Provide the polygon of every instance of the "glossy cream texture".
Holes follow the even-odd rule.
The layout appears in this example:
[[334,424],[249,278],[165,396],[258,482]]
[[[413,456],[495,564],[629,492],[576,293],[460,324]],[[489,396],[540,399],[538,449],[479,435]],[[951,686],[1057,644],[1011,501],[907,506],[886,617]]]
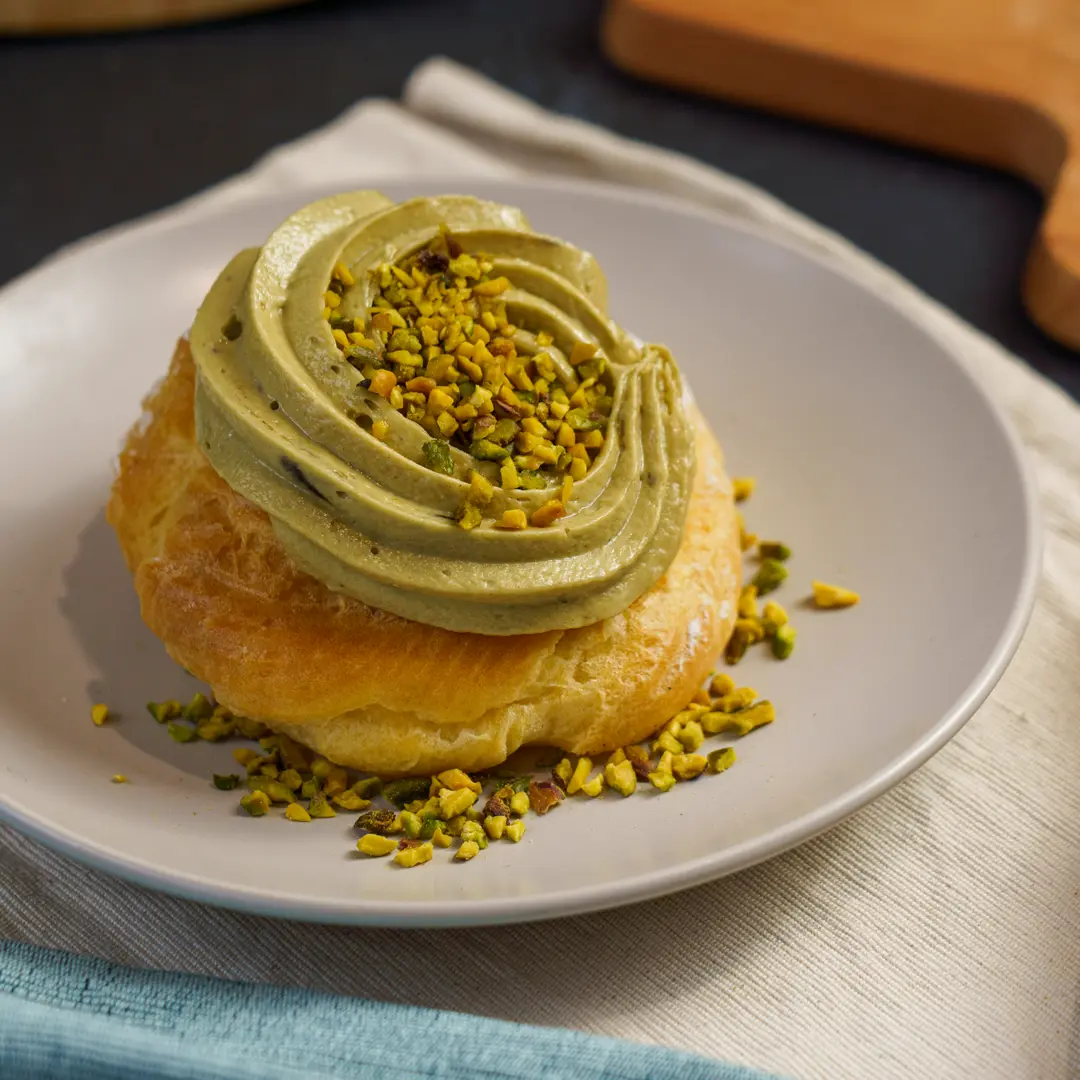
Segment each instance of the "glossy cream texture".
[[[532,232],[519,210],[464,197],[423,198],[396,205],[376,192],[362,191],[322,200],[299,211],[278,228],[261,249],[243,250],[221,273],[198,312],[190,337],[198,371],[195,411],[198,443],[229,486],[266,511],[283,545],[297,564],[330,587],[390,613],[452,630],[504,635],[577,627],[617,614],[653,585],[668,567],[681,542],[694,467],[693,436],[677,368],[665,348],[638,345],[607,317],[604,279],[593,257],[569,245]],[[324,292],[336,262],[347,265],[358,283],[345,293],[339,314],[366,319],[377,288],[371,272],[383,263],[403,260],[430,241],[444,222],[465,251],[486,253],[514,286],[503,295],[521,356],[537,351],[536,333],[546,329],[555,339],[544,350],[569,377],[567,357],[576,341],[595,343],[609,364],[605,374],[614,402],[604,445],[586,478],[575,483],[566,516],[547,527],[508,532],[493,525],[507,508],[531,511],[560,494],[557,483],[545,490],[503,490],[495,467],[453,447],[454,476],[432,472],[421,449],[430,435],[362,386],[360,374],[342,357],[322,316]],[[493,480],[497,491],[480,527],[465,531],[454,520],[474,468]],[[384,441],[369,432],[379,418],[390,426]]]

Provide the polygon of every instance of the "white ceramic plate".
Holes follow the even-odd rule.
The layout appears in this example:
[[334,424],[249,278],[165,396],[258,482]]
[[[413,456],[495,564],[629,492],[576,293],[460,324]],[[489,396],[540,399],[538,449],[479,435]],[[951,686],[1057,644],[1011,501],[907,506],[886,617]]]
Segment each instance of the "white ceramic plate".
[[[306,826],[238,815],[236,794],[214,791],[208,777],[232,764],[228,745],[175,745],[144,711],[146,700],[190,695],[196,688],[140,621],[136,598],[103,509],[120,440],[216,273],[240,247],[259,244],[279,221],[315,195],[274,197],[176,226],[156,222],[84,245],[8,287],[0,296],[0,436],[5,472],[0,519],[0,741],[0,814],[14,826],[75,858],[157,888],[254,912],[308,919],[372,924],[457,925],[549,917],[643,899],[738,870],[818,834],[905,777],[953,736],[996,682],[1019,640],[1033,597],[1038,552],[1032,491],[1010,429],[955,358],[899,312],[835,270],[732,221],[647,195],[577,183],[425,181],[383,184],[393,198],[455,190],[522,206],[535,226],[595,252],[609,277],[613,315],[641,336],[670,344],[727,451],[734,473],[757,475],[760,488],[746,511],[752,529],[792,544],[791,583],[783,593],[800,631],[795,656],[782,664],[756,649],[737,675],[776,703],[779,720],[739,743],[737,767],[670,792],[568,803],[543,819],[531,818],[524,842],[496,844],[471,864],[453,864],[439,851],[433,864],[410,872],[356,855],[350,815]],[[814,577],[857,587],[865,602],[849,611],[813,612],[798,605]],[[89,723],[90,703],[105,700],[121,719],[101,730]]]

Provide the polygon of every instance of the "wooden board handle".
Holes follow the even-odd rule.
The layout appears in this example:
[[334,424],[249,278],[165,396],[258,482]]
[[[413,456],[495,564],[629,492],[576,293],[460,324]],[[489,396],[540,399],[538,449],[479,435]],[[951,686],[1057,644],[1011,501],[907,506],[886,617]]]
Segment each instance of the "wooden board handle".
[[1035,24],[1021,24],[1026,14],[1011,0],[719,0],[610,0],[601,34],[607,54],[626,71],[652,80],[997,166],[1034,182],[1050,200],[1030,255],[1024,283],[1024,301],[1033,319],[1051,336],[1080,350],[1080,72],[1074,57],[1080,55],[1080,22],[1068,15],[1071,4],[1040,9]]
[[1080,153],[1071,145],[1051,195],[1049,207],[1041,223],[1028,260],[1024,283],[1025,304],[1033,319],[1048,333],[1076,349],[1080,349]]

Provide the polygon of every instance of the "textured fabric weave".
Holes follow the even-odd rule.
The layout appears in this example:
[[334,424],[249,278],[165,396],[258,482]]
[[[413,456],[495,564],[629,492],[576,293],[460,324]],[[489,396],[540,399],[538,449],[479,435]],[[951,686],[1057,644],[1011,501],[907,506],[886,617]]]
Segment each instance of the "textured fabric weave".
[[304,987],[586,1031],[687,1049],[808,1080],[909,1077],[1059,1080],[1080,1075],[1080,459],[1080,411],[1053,386],[874,260],[754,188],[683,157],[629,142],[579,122],[553,116],[442,60],[417,71],[401,105],[364,101],[325,130],[274,152],[251,172],[172,211],[195,215],[208,203],[320,183],[350,186],[399,172],[507,174],[521,168],[613,180],[662,190],[754,221],[839,263],[950,346],[1009,411],[1027,446],[1039,479],[1045,528],[1045,563],[1036,610],[1018,655],[990,699],[957,737],[916,775],[828,834],[778,859],[708,886],[644,905],[541,925],[458,931],[370,931],[270,922],[158,895],[77,866],[7,830],[0,830],[0,935],[139,965]]
[[0,1074],[8,1080],[144,1080],[149,1076],[182,1080],[273,1080],[311,1075],[327,1080],[536,1080],[766,1080],[761,1073],[668,1050],[572,1032],[517,1025],[450,1012],[440,1012],[272,986],[257,986],[158,971],[137,972],[100,961],[13,943],[0,944]]

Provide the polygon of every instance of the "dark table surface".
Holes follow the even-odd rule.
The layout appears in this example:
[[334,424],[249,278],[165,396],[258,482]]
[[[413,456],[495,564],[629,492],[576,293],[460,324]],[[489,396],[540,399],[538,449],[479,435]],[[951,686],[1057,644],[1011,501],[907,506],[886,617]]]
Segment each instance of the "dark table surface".
[[446,54],[553,109],[605,125],[617,132],[684,151],[763,187],[859,244],[1000,341],[1080,399],[1080,356],[1046,338],[1028,319],[1019,300],[1024,257],[1038,221],[1042,198],[1029,185],[998,173],[725,104],[693,98],[641,83],[616,71],[598,47],[599,0],[323,0],[283,12],[182,29],[99,37],[0,40],[0,283],[20,274],[61,244],[167,204],[243,169],[270,147],[323,124],[363,95],[397,96],[411,68],[432,54]]

